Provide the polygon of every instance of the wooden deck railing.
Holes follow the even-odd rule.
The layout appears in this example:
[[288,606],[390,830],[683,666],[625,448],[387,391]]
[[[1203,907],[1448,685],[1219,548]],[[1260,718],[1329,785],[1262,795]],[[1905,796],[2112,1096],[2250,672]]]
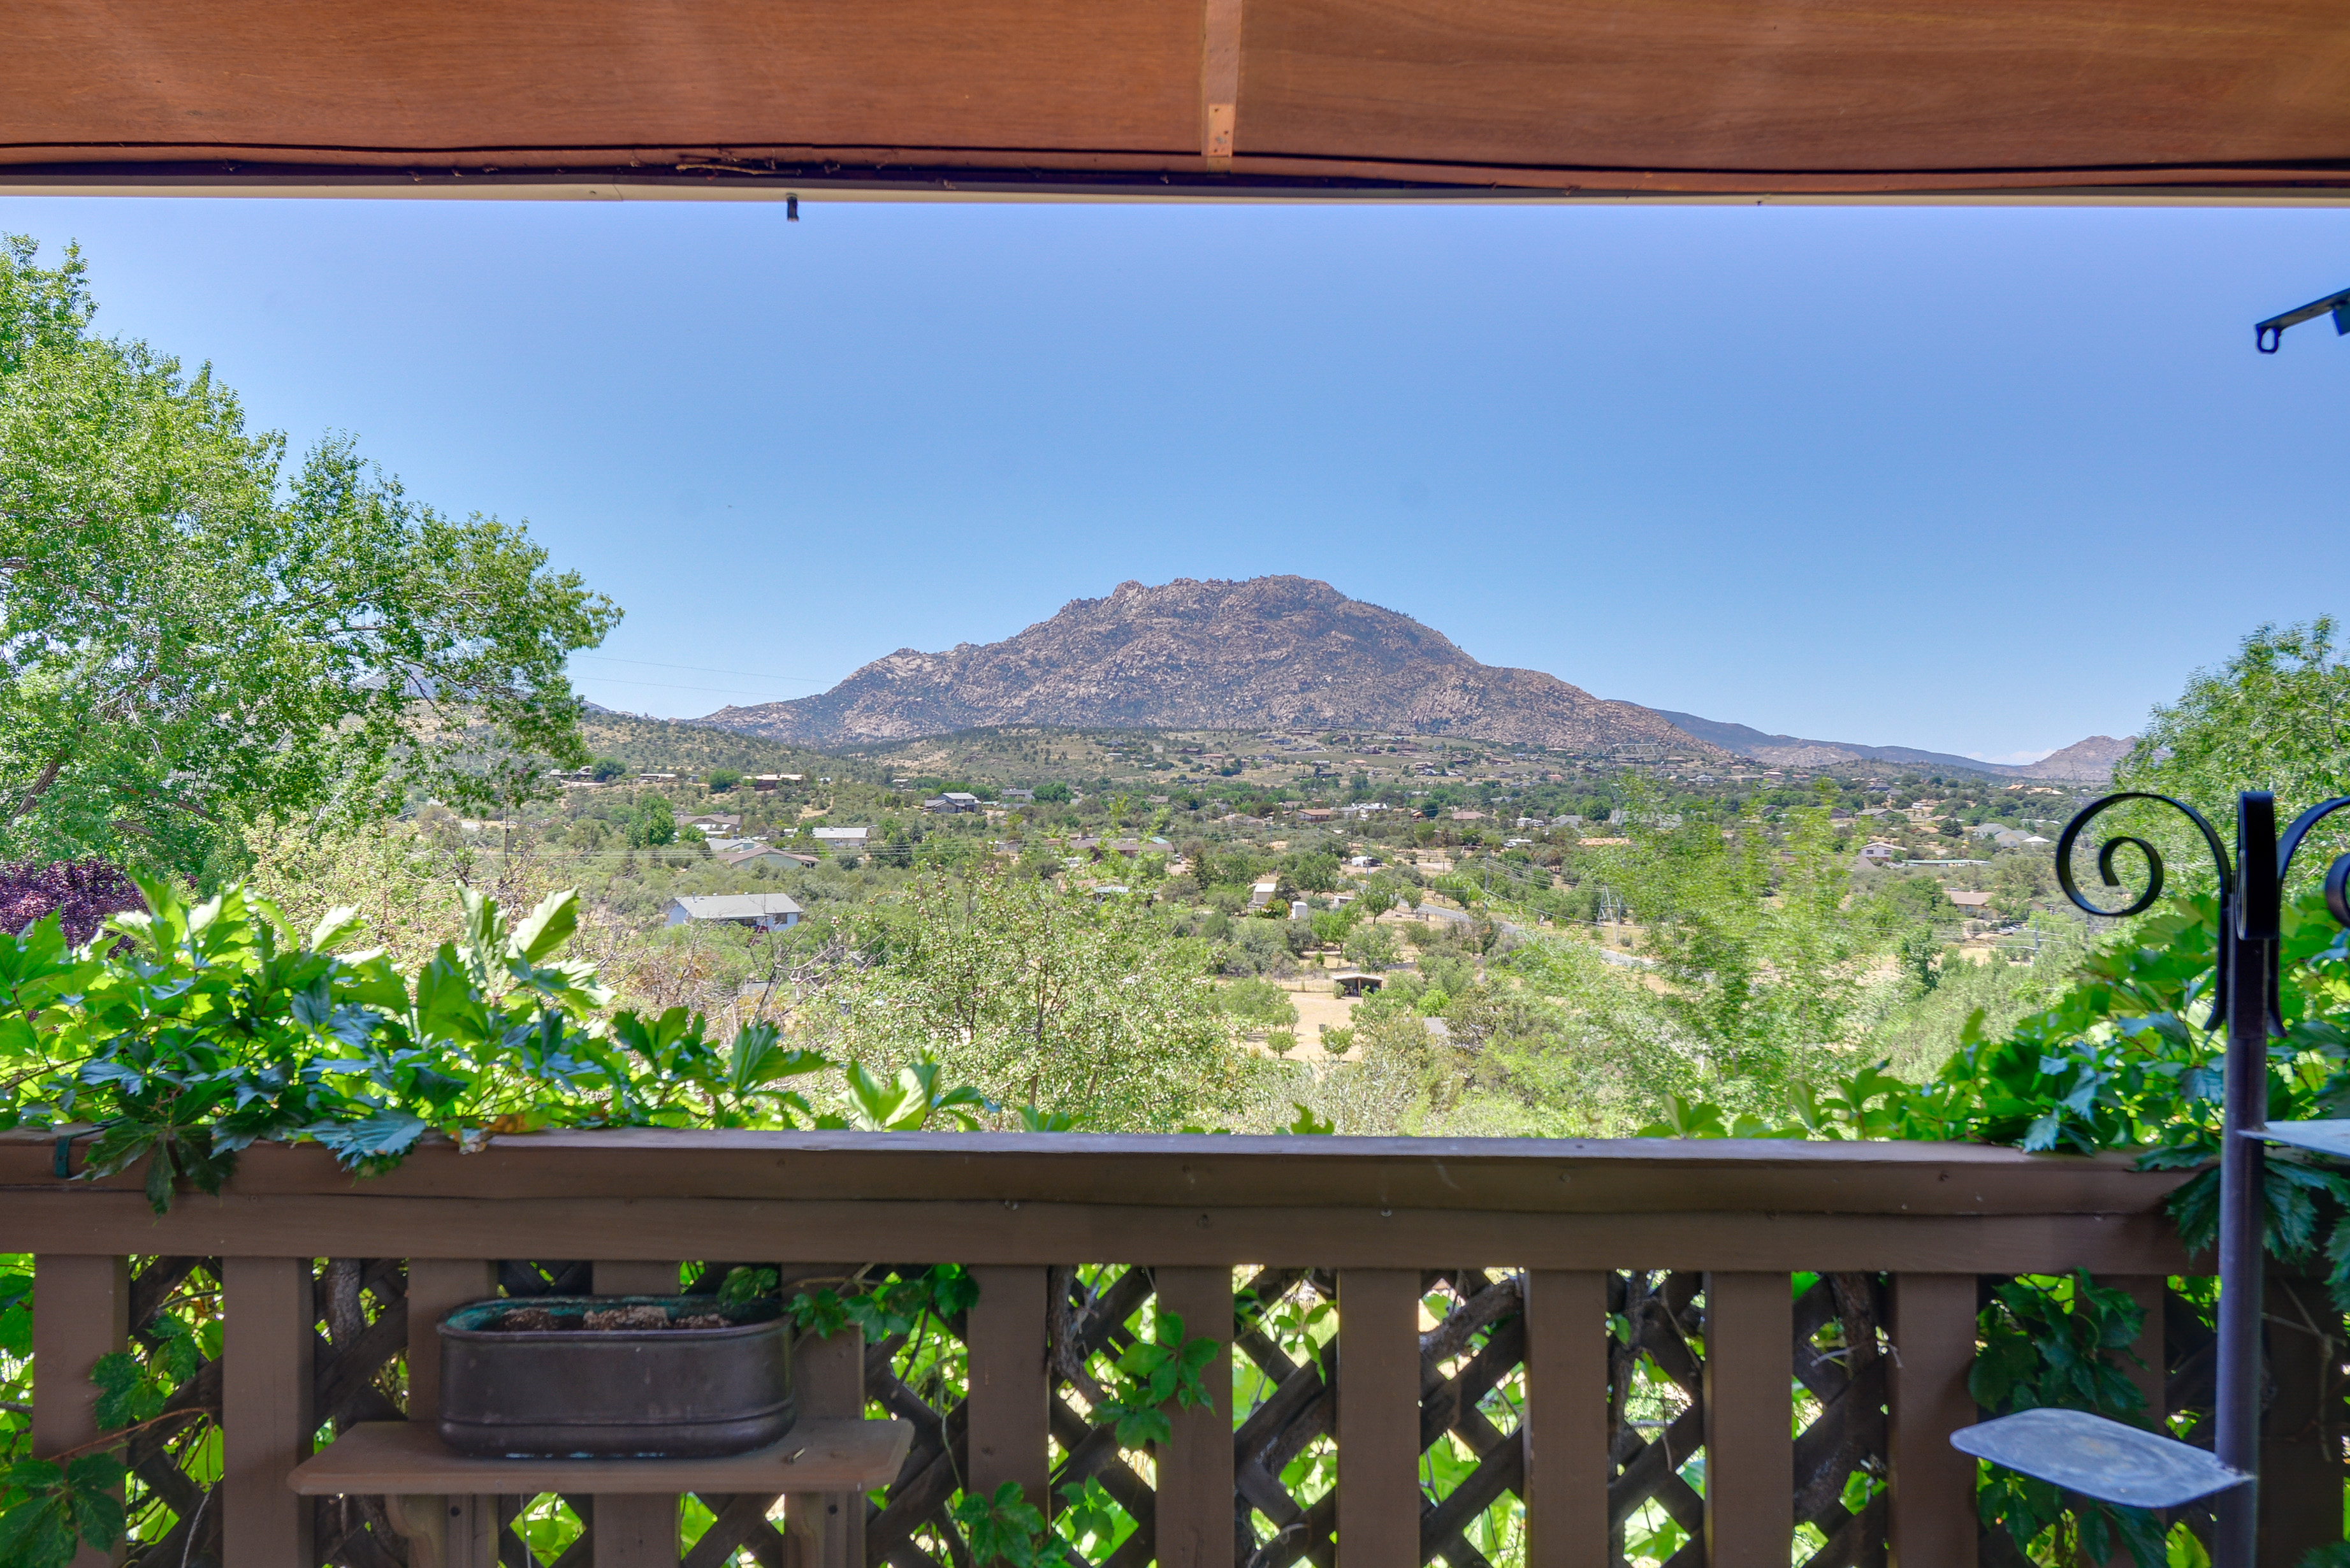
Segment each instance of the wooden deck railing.
[[[172,1456],[168,1422],[133,1441],[135,1471],[182,1519],[153,1564],[213,1558],[234,1568],[380,1567],[404,1560],[378,1501],[299,1499],[286,1482],[321,1429],[430,1413],[433,1320],[451,1303],[548,1280],[513,1260],[572,1260],[570,1284],[633,1291],[667,1284],[682,1261],[772,1263],[791,1276],[959,1262],[978,1279],[979,1303],[955,1328],[968,1353],[963,1387],[906,1382],[902,1345],[805,1340],[798,1354],[804,1412],[848,1417],[877,1408],[915,1423],[915,1445],[886,1496],[792,1497],[778,1530],[768,1497],[704,1497],[715,1521],[682,1554],[696,1568],[744,1560],[819,1568],[947,1561],[935,1523],[956,1492],[1015,1481],[1039,1504],[1090,1475],[1138,1525],[1108,1562],[1196,1568],[1335,1562],[1350,1568],[1485,1562],[1471,1527],[1494,1506],[1522,1498],[1523,1562],[1593,1565],[1619,1560],[1628,1520],[1669,1516],[1690,1530],[1672,1568],[1788,1568],[1799,1521],[1817,1567],[1975,1568],[1973,1468],[1944,1438],[1977,1416],[1965,1390],[1981,1278],[2085,1268],[2158,1304],[2162,1278],[2188,1267],[2160,1206],[2179,1178],[2095,1160],[1956,1145],[627,1132],[500,1137],[477,1155],[429,1146],[388,1176],[355,1181],[316,1148],[255,1147],[221,1198],[186,1195],[159,1221],[137,1190],[140,1171],[99,1186],[57,1180],[53,1137],[0,1136],[0,1251],[36,1253],[36,1445],[55,1453],[97,1436],[88,1370],[192,1277],[219,1282],[222,1350],[172,1397],[177,1408],[218,1416],[220,1480]],[[1215,1409],[1175,1412],[1171,1443],[1128,1455],[1089,1421],[1088,1354],[1121,1344],[1151,1298],[1219,1342]],[[588,1527],[564,1568],[680,1562],[671,1501],[567,1499]],[[1305,1293],[1337,1331],[1302,1352],[1263,1326],[1263,1303]],[[1643,1422],[1627,1413],[1631,1362],[1651,1362],[1674,1397]],[[1236,1430],[1229,1396],[1233,1355],[1263,1375]],[[496,1524],[498,1561],[531,1564],[507,1501]],[[1336,1486],[1283,1480],[1303,1457],[1335,1454]],[[2161,1367],[2157,1311],[2147,1361]]]

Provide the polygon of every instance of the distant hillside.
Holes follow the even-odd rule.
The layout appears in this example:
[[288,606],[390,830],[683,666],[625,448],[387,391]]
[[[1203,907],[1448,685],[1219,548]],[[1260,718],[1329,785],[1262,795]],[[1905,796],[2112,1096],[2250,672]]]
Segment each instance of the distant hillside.
[[1296,576],[1236,581],[1179,580],[1156,587],[1127,581],[1105,599],[1079,599],[1007,640],[928,654],[906,648],[865,666],[827,693],[793,701],[723,709],[700,722],[771,739],[835,748],[1005,725],[1168,729],[1347,728],[1430,733],[1596,752],[1632,742],[1711,754],[1650,709],[1602,700],[1544,672],[1482,665],[1437,631],[1404,615],[1349,598],[1326,583]]
[[2014,771],[2021,776],[2055,781],[2073,781],[2101,784],[2110,782],[2115,766],[2135,745],[2135,737],[2116,738],[2100,735],[2091,737],[2063,749],[2036,763]]
[[635,769],[702,773],[713,768],[730,768],[748,774],[838,773],[843,763],[811,748],[717,729],[692,721],[668,721],[619,712],[589,703],[582,721],[582,732],[592,754],[615,758]]
[[2133,741],[2103,736],[2090,737],[2029,765],[1995,764],[1962,756],[1908,748],[1813,740],[1781,734],[1769,734],[1741,724],[1709,720],[1690,714],[1659,710],[1659,715],[1679,729],[1733,753],[1776,765],[1821,767],[1865,761],[1910,768],[1961,771],[2001,777],[2091,783],[2108,782],[2114,763],[2128,752]]

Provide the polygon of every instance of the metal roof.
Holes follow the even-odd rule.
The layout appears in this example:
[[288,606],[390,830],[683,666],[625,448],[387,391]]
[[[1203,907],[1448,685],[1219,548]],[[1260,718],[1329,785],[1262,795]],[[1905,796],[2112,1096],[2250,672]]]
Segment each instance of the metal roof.
[[885,6],[793,0],[421,0],[363,8],[344,0],[187,0],[130,10],[68,0],[16,0],[0,58],[0,190],[122,189],[497,195],[1352,196],[1907,199],[2028,194],[2060,200],[2193,196],[2334,199],[2350,186],[2350,8],[2313,0],[1940,0],[1892,7],[1850,0],[905,0]]
[[723,920],[758,919],[801,913],[803,908],[789,897],[780,894],[751,894],[747,895],[678,896],[671,900],[693,919]]

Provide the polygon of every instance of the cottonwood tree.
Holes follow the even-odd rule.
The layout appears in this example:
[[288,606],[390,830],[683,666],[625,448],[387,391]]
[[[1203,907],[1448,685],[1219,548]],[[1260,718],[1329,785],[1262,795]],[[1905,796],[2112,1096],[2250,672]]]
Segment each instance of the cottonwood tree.
[[204,368],[192,373],[141,343],[98,337],[79,254],[44,269],[29,239],[0,240],[0,857],[88,855],[185,871],[200,869],[255,822],[382,810],[408,783],[484,805],[527,794],[550,763],[585,762],[566,658],[601,640],[619,612],[572,573],[556,573],[524,528],[476,514],[460,521],[411,501],[341,436],[324,441],[290,470],[283,434],[248,430],[239,400]]
[[889,1063],[920,1053],[939,1059],[949,1080],[976,1084],[1002,1104],[1071,1115],[1093,1130],[1168,1130],[1217,1115],[1232,1105],[1243,1063],[1208,986],[1199,983],[1204,954],[1194,940],[1169,939],[1144,910],[1115,899],[1097,905],[1038,879],[992,867],[967,874],[941,870],[921,873],[894,902],[870,912],[858,943],[874,962],[843,987],[850,1011],[847,1048],[860,1057]]
[[2116,787],[2163,792],[2187,800],[2226,826],[2238,790],[2264,789],[2276,793],[2281,818],[2329,797],[2350,793],[2350,662],[2336,643],[2338,628],[2332,618],[2321,617],[2303,626],[2262,625],[2244,639],[2234,655],[2219,668],[2195,670],[2178,701],[2153,708],[2141,736],[2115,771]]
[[1656,826],[1656,814],[1635,811],[1627,827],[1632,845],[1598,857],[1607,883],[1627,901],[1646,932],[1645,948],[1669,985],[1663,1005],[1706,1047],[1717,1071],[1759,1083],[1784,1084],[1811,1048],[1846,1044],[1860,1017],[1861,961],[1887,940],[1876,923],[1848,908],[1849,867],[1836,850],[1824,795],[1821,805],[1791,809],[1775,837],[1760,821],[1742,821],[1726,838],[1716,823],[1694,819],[1669,827]]

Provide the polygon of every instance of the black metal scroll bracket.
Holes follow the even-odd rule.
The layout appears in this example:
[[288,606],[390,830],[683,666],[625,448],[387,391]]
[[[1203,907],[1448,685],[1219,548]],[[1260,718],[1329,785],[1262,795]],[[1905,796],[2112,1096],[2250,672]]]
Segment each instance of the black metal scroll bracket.
[[[2036,1409],[1981,1423],[1952,1434],[1954,1447],[2100,1501],[2147,1508],[2173,1507],[2205,1496],[2216,1497],[2217,1526],[2210,1546],[2215,1568],[2256,1568],[2264,1145],[2274,1141],[2350,1160],[2350,1121],[2266,1123],[2267,1039],[2283,1033],[2280,1000],[2282,892],[2293,857],[2319,822],[2350,805],[2350,797],[2334,798],[2303,811],[2279,837],[2272,794],[2247,791],[2238,796],[2236,852],[2232,864],[2211,824],[2182,801],[2146,792],[2120,792],[2091,803],[2069,821],[2056,845],[2057,877],[2069,899],[2087,912],[2114,919],[2150,909],[2165,881],[2160,853],[2144,838],[2119,835],[2100,846],[2095,861],[2104,887],[2119,887],[2113,857],[2126,844],[2147,862],[2147,889],[2120,909],[2102,909],[2081,894],[2071,871],[2074,846],[2094,817],[2129,800],[2158,802],[2183,813],[2200,832],[2219,876],[2220,912],[2217,976],[2207,1029],[2226,1025],[2219,1231],[2220,1281],[2215,1453],[2085,1412]],[[2327,907],[2335,922],[2350,929],[2350,854],[2333,861],[2323,879]],[[2350,332],[2350,290],[2262,325],[2263,339],[2327,309],[2335,309],[2338,328]]]

